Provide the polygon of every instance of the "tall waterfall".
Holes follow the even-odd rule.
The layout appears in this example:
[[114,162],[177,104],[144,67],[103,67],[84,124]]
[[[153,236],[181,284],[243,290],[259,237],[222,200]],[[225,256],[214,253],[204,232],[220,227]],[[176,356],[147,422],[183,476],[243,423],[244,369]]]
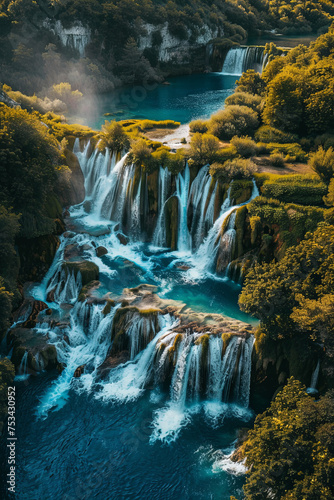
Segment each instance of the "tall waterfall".
[[[95,224],[97,220],[112,221],[118,229],[129,236],[133,242],[148,241],[156,247],[167,247],[167,234],[166,213],[168,202],[173,198],[177,200],[177,221],[172,222],[177,226],[177,248],[181,258],[189,263],[193,269],[189,273],[190,277],[199,279],[207,273],[214,272],[219,248],[226,253],[226,269],[231,259],[236,235],[234,225],[236,209],[259,195],[255,182],[253,182],[253,192],[250,200],[238,206],[230,198],[230,187],[221,209],[220,215],[215,221],[215,210],[218,193],[217,184],[210,175],[208,165],[201,168],[193,180],[191,179],[189,166],[176,175],[161,167],[158,172],[156,188],[157,192],[155,226],[147,228],[148,202],[148,175],[133,165],[126,165],[126,155],[116,162],[116,155],[106,150],[103,154],[96,149],[92,154],[88,143],[82,151],[77,140],[74,147],[74,151],[78,158],[85,178],[86,199],[83,204],[72,209],[72,214],[86,217],[89,223]],[[228,228],[224,235],[220,233],[226,217],[230,217]],[[147,241],[147,229],[151,238]],[[70,285],[74,291],[75,284]]]
[[175,353],[175,345],[178,341],[177,333],[168,333],[160,338],[158,345],[159,349],[157,374],[160,379],[162,373],[173,373],[170,384],[170,400],[167,406],[155,412],[154,429],[151,440],[163,440],[168,442],[174,440],[178,435],[183,426],[187,424],[191,414],[200,410],[201,406],[200,402],[205,400],[211,405],[210,409],[211,413],[215,407],[216,416],[225,411],[224,403],[232,402],[247,410],[249,402],[251,371],[251,357],[254,340],[252,336],[248,338],[235,336],[231,338],[225,351],[222,337],[218,335],[209,335],[204,341],[208,343],[208,348],[203,349],[201,339],[201,334],[189,331],[183,336]]
[[261,74],[267,62],[267,58],[264,52],[264,47],[241,47],[230,48],[226,55],[223,66],[222,71],[222,75],[234,75],[238,76],[249,69],[253,69]]

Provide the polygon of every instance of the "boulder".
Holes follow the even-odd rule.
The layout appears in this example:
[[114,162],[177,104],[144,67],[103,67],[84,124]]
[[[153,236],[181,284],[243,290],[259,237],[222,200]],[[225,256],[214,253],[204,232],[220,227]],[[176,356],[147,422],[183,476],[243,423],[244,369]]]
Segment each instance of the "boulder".
[[82,366],[77,367],[74,373],[73,377],[76,378],[80,378],[83,373],[84,373],[85,365],[80,365]]
[[81,260],[83,261],[78,261],[64,262],[62,266],[66,273],[70,273],[74,272],[75,277],[80,271],[82,279],[82,287],[93,281],[97,281],[99,276],[99,270],[98,266],[94,263],[86,260]]
[[117,233],[116,236],[120,243],[125,246],[128,244],[129,240],[123,233]]
[[45,369],[49,370],[57,367],[58,363],[57,358],[57,352],[55,346],[48,343],[47,337],[41,333],[39,333],[32,329],[26,328],[15,328],[7,334],[7,341],[8,347],[13,349],[11,360],[17,371],[26,352],[28,353],[27,362],[27,366],[28,372],[33,373],[41,371]]
[[107,254],[108,254],[108,251],[105,247],[101,246],[100,246],[95,249],[95,251],[98,258],[99,256],[99,258]]
[[20,322],[20,327],[25,328],[34,328],[38,320],[39,313],[44,310],[48,309],[48,305],[41,301],[35,300],[31,298],[27,298],[19,308],[14,312],[13,316],[14,322]]

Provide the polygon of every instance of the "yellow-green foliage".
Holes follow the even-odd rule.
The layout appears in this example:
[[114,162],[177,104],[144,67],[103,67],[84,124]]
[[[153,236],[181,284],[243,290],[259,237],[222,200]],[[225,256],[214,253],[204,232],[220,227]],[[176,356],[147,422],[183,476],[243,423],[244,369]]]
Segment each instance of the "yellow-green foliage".
[[296,143],[298,138],[296,135],[288,133],[273,127],[267,125],[263,125],[257,130],[255,134],[255,138],[258,142],[267,143],[277,143],[281,144],[292,143]]
[[271,174],[267,174],[267,178],[263,183],[261,189],[261,194],[268,198],[274,198],[286,203],[293,203],[305,205],[315,205],[320,206],[324,204],[323,199],[327,192],[326,186],[317,176],[311,175],[287,175],[283,176]]
[[190,132],[195,133],[207,133],[208,129],[208,121],[204,120],[195,120],[191,122],[190,121],[189,127],[190,125]]
[[155,316],[155,318],[158,314],[162,313],[161,309],[157,308],[149,308],[147,309],[138,309],[138,312],[141,316],[146,317]]
[[230,332],[224,332],[221,337],[223,341],[223,354],[224,354],[228,345],[230,341],[233,336],[234,335]]
[[[333,498],[334,490],[331,478],[332,465],[334,458],[332,443],[332,435],[334,428],[334,402],[331,392],[316,401],[306,393],[306,388],[297,380],[290,378],[287,384],[271,403],[269,408],[255,418],[254,430],[249,430],[247,441],[243,444],[243,449],[246,456],[246,464],[249,471],[244,489],[246,500],[252,500],[268,498],[267,494],[269,490],[274,498],[300,500],[311,498],[310,494],[316,499],[323,500]],[[288,469],[288,480],[286,474],[277,472]]]
[[152,120],[144,119],[146,120],[129,119],[131,120],[122,120],[118,122],[119,124],[127,130],[127,132],[133,132],[137,131],[141,132],[151,130],[156,128],[159,129],[164,129],[162,128],[171,129],[177,128],[180,126],[180,122],[178,122],[171,120],[156,121]]
[[284,204],[275,199],[271,199],[263,197],[258,197],[249,204],[248,207],[250,218],[257,217],[254,221],[259,232],[258,219],[260,217],[262,225],[277,226],[281,238],[289,246],[297,244],[299,240],[303,238],[308,231],[314,231],[319,223],[324,220],[325,209],[315,207],[292,204]]
[[114,300],[108,299],[106,304],[102,312],[104,316],[105,315],[108,315],[111,311],[111,309],[115,306],[115,302]]
[[169,349],[169,356],[170,360],[176,362],[176,357],[178,349],[183,339],[183,334],[180,333],[175,336],[173,344]]
[[285,162],[302,162],[306,161],[307,157],[306,152],[302,148],[300,144],[296,143],[289,144],[271,143],[265,143],[259,142],[257,145],[259,149],[260,149],[262,153],[276,153],[284,155]]

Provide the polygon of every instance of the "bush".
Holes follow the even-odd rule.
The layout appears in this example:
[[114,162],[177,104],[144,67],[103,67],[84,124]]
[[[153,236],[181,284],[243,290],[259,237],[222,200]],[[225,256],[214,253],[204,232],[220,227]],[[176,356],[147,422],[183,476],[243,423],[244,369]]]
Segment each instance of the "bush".
[[237,153],[243,157],[248,158],[256,155],[258,149],[256,144],[252,139],[247,136],[245,137],[241,137],[235,136],[231,139],[231,143],[235,148],[237,152]]
[[334,149],[334,135],[332,134],[327,133],[316,137],[314,144],[317,146],[324,146],[322,147],[326,150],[333,146]]
[[190,123],[190,132],[195,133],[206,133],[208,130],[208,121],[200,120],[195,120],[191,122]]
[[307,156],[306,152],[302,148],[298,143],[287,144],[273,143],[268,143],[268,144],[259,142],[257,145],[262,154],[271,153],[280,153],[285,156],[285,162],[294,162],[298,161],[303,162],[306,160]]
[[219,142],[217,138],[209,134],[205,134],[195,133],[192,137],[190,143],[190,156],[195,164],[203,165],[207,163],[211,163],[215,161],[216,157],[219,147]]
[[250,134],[258,127],[259,123],[257,113],[248,107],[244,106],[231,105],[224,109],[213,115],[209,121],[209,132],[222,140],[230,139],[236,135],[241,135]]
[[168,169],[172,174],[177,174],[183,170],[185,165],[185,158],[183,154],[182,150],[178,150],[175,154],[170,152],[168,148],[162,147],[155,151],[152,156],[158,165]]
[[334,174],[334,151],[332,147],[331,147],[326,151],[321,145],[316,152],[311,155],[308,163],[311,167],[327,185],[330,181]]
[[114,121],[109,122],[105,120],[105,123],[102,127],[101,141],[99,143],[99,149],[103,152],[106,147],[113,151],[119,152],[128,149],[130,144],[129,138],[123,128],[118,122]]
[[225,106],[236,105],[243,106],[247,106],[255,111],[259,114],[261,110],[261,104],[263,100],[261,96],[256,94],[252,94],[245,92],[236,92],[230,96],[226,98],[225,102]]
[[262,95],[265,89],[265,83],[260,74],[255,72],[255,71],[250,69],[243,73],[240,78],[236,83],[237,85],[236,92],[243,92],[251,94],[255,94]]
[[142,167],[146,171],[150,173],[155,170],[159,166],[157,160],[152,156],[152,152],[147,143],[145,139],[139,138],[141,139],[135,140],[132,142],[129,154],[127,160],[127,164],[135,164],[140,167]]
[[230,161],[226,161],[223,165],[218,163],[214,163],[210,168],[210,175],[221,182],[228,183],[232,180],[235,179],[241,180],[246,179],[251,179],[256,171],[257,168],[255,164],[249,160],[241,159],[235,159]]
[[272,166],[274,166],[276,168],[284,168],[285,164],[284,160],[284,156],[280,153],[273,153],[270,155],[270,159]]
[[269,143],[281,143],[283,144],[297,142],[297,136],[293,134],[286,133],[278,129],[267,125],[263,125],[256,131],[255,135],[255,139],[260,142]]
[[285,203],[294,203],[304,205],[323,206],[323,198],[327,192],[326,185],[317,178],[313,176],[299,175],[293,175],[281,176],[271,175],[268,180],[265,181],[261,189],[262,195],[270,199],[273,198]]

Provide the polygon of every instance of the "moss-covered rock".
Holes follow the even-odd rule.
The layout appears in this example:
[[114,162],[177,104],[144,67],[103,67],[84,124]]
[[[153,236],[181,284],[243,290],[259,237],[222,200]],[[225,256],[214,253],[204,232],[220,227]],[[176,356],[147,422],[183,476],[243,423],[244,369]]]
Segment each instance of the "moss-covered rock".
[[166,233],[166,242],[167,246],[173,250],[177,250],[178,238],[178,221],[179,203],[177,197],[173,195],[167,202],[165,206]]
[[38,372],[44,369],[48,370],[57,367],[58,363],[57,358],[57,354],[55,346],[48,343],[46,336],[32,329],[26,328],[15,328],[8,333],[7,340],[8,347],[13,350],[11,360],[17,372],[22,360],[22,359],[26,352],[28,353],[27,364],[28,372],[33,373]]
[[45,275],[52,263],[57,250],[59,246],[59,239],[57,235],[53,234],[47,234],[49,235],[40,236],[32,239],[20,238],[17,241],[17,245],[20,261],[20,265],[19,278],[21,282],[32,281],[41,281]]
[[98,266],[94,263],[86,260],[74,262],[63,262],[62,267],[66,273],[74,273],[75,277],[79,271],[81,273],[82,281],[82,285],[84,286],[93,281],[97,281],[99,277],[99,270]]

